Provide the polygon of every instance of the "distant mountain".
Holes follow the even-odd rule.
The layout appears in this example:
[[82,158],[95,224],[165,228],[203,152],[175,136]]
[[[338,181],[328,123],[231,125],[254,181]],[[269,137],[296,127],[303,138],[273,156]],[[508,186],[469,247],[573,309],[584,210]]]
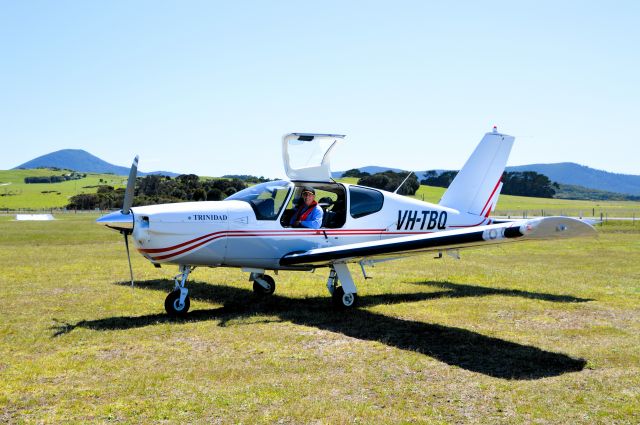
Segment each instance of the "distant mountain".
[[[381,173],[382,172],[390,170],[396,172],[406,171],[398,168],[389,167],[375,166],[365,166],[358,168],[359,171],[364,172],[371,174]],[[332,178],[338,178],[342,177],[343,173],[347,171],[347,170],[344,171],[332,172]]]
[[[111,164],[81,149],[64,149],[41,156],[15,167],[15,169],[52,168],[68,169],[80,172],[101,173],[112,173],[116,175],[129,175],[129,167],[118,166]],[[156,174],[167,175],[174,177],[180,174],[171,172],[159,171],[150,172],[146,173],[139,171],[138,175],[143,176],[149,174]]]
[[559,185],[553,198],[560,199],[589,200],[627,201],[640,201],[640,196],[604,191],[576,185],[559,184]]
[[[553,164],[534,164],[506,167],[506,171],[534,171],[547,176],[551,180],[566,186],[566,197],[585,195],[589,199],[609,199],[616,194],[640,196],[640,175],[618,174],[592,168],[574,163],[555,163]],[[371,174],[388,170],[397,171],[405,171],[400,169],[391,167],[368,166],[359,168],[360,171],[365,171]],[[425,170],[414,171],[420,180],[424,178]],[[345,171],[332,173],[334,178],[340,178]],[[597,190],[596,192],[587,194],[584,188]],[[569,186],[581,186],[582,189],[575,187],[570,189]],[[610,193],[595,193],[598,191],[602,191]],[[435,170],[440,173],[446,170]]]
[[507,167],[506,171],[534,171],[538,173],[546,175],[550,180],[567,185],[576,185],[599,190],[634,195],[640,195],[640,175],[618,174],[592,168],[574,163],[555,163],[553,164],[535,164]]

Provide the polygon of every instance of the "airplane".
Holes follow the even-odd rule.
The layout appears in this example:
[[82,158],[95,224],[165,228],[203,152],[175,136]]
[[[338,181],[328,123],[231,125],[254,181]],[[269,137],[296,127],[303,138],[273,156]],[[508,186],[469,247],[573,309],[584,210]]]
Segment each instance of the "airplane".
[[[165,310],[169,316],[186,317],[190,306],[187,284],[188,275],[197,267],[233,267],[248,273],[255,293],[262,296],[274,294],[276,282],[266,271],[314,271],[320,268],[328,269],[327,288],[335,307],[348,310],[357,306],[358,290],[347,264],[359,263],[364,277],[368,278],[365,267],[381,262],[427,252],[437,253],[439,259],[446,253],[459,259],[459,249],[519,241],[592,236],[597,232],[588,222],[568,217],[545,217],[528,219],[498,220],[489,216],[496,206],[502,186],[501,178],[515,138],[499,132],[495,126],[487,132],[436,205],[395,193],[368,187],[338,182],[331,178],[330,159],[335,147],[344,141],[345,136],[336,134],[288,133],[282,139],[282,157],[288,180],[277,180],[251,186],[220,201],[190,202],[132,207],[138,162],[137,155],[131,167],[122,209],[98,218],[97,223],[119,231],[124,236],[132,285],[134,281],[127,236],[132,236],[135,249],[157,267],[170,264],[179,265],[174,287],[165,299]],[[323,212],[321,228],[298,228],[288,225],[305,188],[313,188]]]

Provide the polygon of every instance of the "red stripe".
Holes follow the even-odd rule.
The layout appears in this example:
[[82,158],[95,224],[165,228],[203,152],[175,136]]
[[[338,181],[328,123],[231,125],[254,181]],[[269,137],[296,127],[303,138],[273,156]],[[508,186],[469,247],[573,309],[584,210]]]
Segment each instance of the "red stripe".
[[421,232],[415,231],[417,232],[391,232],[384,234],[387,235],[414,235],[425,234],[436,233],[434,232]]
[[217,234],[223,233],[225,232],[214,232],[182,243],[172,246],[164,248],[148,249],[138,249],[139,252],[146,253],[156,253],[168,251],[176,249],[192,243],[197,241]]
[[[203,239],[206,238],[223,233],[231,233],[229,234],[252,232],[260,232],[266,235],[271,234],[285,235],[296,234],[300,234],[323,235],[323,231],[316,229],[285,229],[281,230],[245,230],[225,231],[221,231],[207,234],[170,247],[160,248],[138,249],[139,252],[146,253],[157,253],[169,251],[180,248]],[[324,230],[329,234],[335,234],[361,232],[369,233],[372,232],[381,232],[386,229],[347,229],[343,230],[339,229],[333,229],[330,231]]]
[[[323,235],[323,231],[315,229],[307,230],[302,229],[295,231],[288,230],[240,231],[217,232],[202,236],[194,239],[171,247],[159,249],[138,249],[139,252],[147,253],[166,252],[201,240],[201,242],[176,252],[158,256],[151,258],[154,260],[163,260],[183,254],[203,245],[225,236],[230,237],[250,237],[273,236],[290,236],[302,234],[316,236]],[[333,229],[330,231],[324,231],[329,235],[343,235],[347,236],[358,235],[380,235],[385,229]],[[389,232],[384,235],[412,235],[429,234],[435,232]],[[461,226],[448,226],[451,227],[471,227],[478,226],[487,220],[483,220],[477,224]]]
[[487,200],[480,214],[478,215],[483,215],[485,210],[485,209],[493,197],[501,181],[501,179],[500,177],[494,188],[491,194]]
[[491,207],[488,208],[486,213],[485,217],[488,218],[490,213],[493,206],[493,205],[492,203]]
[[[160,255],[156,257],[151,257],[155,260],[164,260],[168,258],[175,257],[181,254],[191,251],[196,248],[200,246],[213,241],[221,238],[225,235],[219,235],[203,241],[197,244],[193,245],[189,247],[173,253],[164,255]],[[266,236],[283,236],[280,234],[250,233],[244,233],[234,235],[228,235],[228,237],[237,237],[235,238],[250,236],[255,236],[259,237]],[[360,235],[365,235],[367,234],[376,235],[380,234],[378,232],[374,233],[352,233],[354,234],[342,233],[347,236]]]
[[[283,230],[247,231],[239,231],[217,232],[202,236],[194,239],[171,247],[154,249],[137,249],[142,253],[158,253],[170,251],[193,243],[201,240],[201,242],[176,252],[154,257],[151,257],[155,260],[161,260],[176,256],[190,251],[204,244],[225,236],[230,237],[239,237],[252,236],[256,237],[265,236],[291,236],[304,234],[305,235],[319,235],[324,236],[322,231],[314,229],[308,230],[302,230],[297,231]],[[383,229],[370,230],[366,229],[351,229],[342,230],[327,232],[328,235],[338,234],[339,235],[358,235],[379,234]]]
[[205,240],[197,244],[177,252],[160,256],[152,258],[155,260],[160,260],[170,258],[192,250],[204,244],[219,238],[224,237],[222,236],[218,236],[211,238],[212,239]]
[[452,226],[448,226],[448,227],[457,228],[462,228],[473,227],[478,226],[482,224],[486,221],[486,218],[480,222],[475,224],[469,225]]

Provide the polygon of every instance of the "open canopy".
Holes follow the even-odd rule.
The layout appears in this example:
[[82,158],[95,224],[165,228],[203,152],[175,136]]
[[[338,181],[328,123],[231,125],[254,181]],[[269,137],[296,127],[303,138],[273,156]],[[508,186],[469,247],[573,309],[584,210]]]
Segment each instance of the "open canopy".
[[330,156],[335,146],[344,139],[345,135],[300,133],[292,133],[283,136],[283,161],[286,173],[289,178],[294,181],[310,181],[327,182],[331,181]]

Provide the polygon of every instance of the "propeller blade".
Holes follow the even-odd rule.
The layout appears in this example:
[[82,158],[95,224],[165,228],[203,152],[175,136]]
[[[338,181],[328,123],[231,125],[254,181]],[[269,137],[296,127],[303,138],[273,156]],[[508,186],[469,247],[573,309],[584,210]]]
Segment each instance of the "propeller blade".
[[128,241],[128,232],[124,231],[122,232],[124,236],[126,249],[127,253],[128,262],[130,271],[131,283],[132,288],[134,285],[134,280],[131,262],[130,255],[130,253]]
[[137,174],[138,160],[138,155],[136,155],[132,164],[130,171],[127,185],[125,193],[122,211],[123,214],[129,214],[131,207],[133,203],[133,198],[136,179]]

